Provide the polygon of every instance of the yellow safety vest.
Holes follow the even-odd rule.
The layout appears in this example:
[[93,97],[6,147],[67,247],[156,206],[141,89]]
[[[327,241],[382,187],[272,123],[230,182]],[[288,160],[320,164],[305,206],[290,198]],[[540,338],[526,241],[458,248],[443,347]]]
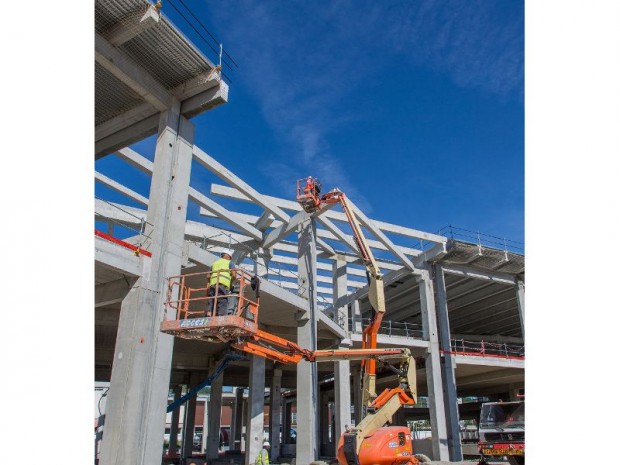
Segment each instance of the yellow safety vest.
[[269,465],[269,457],[268,452],[266,449],[262,449],[259,453],[257,458],[256,461],[256,465]]
[[[227,286],[225,287],[230,288],[231,281],[230,264],[230,260],[221,258],[213,263],[212,268],[212,273],[210,281],[210,286],[215,286],[219,280],[220,285]],[[229,270],[227,271],[220,271],[219,276],[216,272],[219,270]]]

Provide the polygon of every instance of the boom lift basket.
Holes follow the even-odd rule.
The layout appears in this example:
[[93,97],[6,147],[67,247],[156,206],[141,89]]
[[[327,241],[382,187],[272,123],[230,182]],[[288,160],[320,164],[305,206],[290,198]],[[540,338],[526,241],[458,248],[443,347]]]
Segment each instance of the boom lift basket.
[[[236,278],[229,293],[224,295],[219,293],[224,289],[220,289],[219,273],[229,273],[229,269],[181,275],[169,278],[165,306],[165,316],[160,328],[162,332],[187,339],[198,339],[210,342],[228,342],[244,336],[255,336],[258,330],[259,291],[260,284],[257,276],[252,276],[244,269],[235,268]],[[218,279],[214,285],[209,284],[216,275]]]
[[320,183],[317,179],[310,177],[297,180],[297,187],[296,198],[298,202],[306,212],[311,213],[315,211],[319,208],[321,201],[320,196],[319,198],[321,187]]

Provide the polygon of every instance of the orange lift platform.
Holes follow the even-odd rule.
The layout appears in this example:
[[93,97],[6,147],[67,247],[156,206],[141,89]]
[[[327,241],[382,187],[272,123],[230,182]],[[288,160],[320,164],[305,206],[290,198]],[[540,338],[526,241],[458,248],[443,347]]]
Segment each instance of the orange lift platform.
[[232,292],[226,295],[218,294],[217,284],[213,293],[210,284],[213,274],[222,271],[186,274],[169,278],[167,292],[165,318],[160,327],[162,332],[186,339],[192,339],[215,343],[229,343],[234,348],[244,352],[261,356],[286,364],[296,364],[303,359],[311,361],[358,360],[379,359],[383,360],[402,358],[403,354],[402,349],[366,349],[322,350],[312,351],[304,348],[293,342],[259,329],[258,320],[260,300],[260,280],[243,269],[236,268],[236,278]]

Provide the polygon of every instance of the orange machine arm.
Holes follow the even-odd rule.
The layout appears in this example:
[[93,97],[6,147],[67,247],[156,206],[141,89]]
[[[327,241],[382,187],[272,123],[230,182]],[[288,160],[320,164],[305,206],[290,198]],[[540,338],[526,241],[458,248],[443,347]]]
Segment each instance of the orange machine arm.
[[[331,204],[340,203],[352,230],[357,249],[367,271],[369,290],[368,297],[371,305],[375,312],[371,322],[362,332],[362,349],[375,349],[377,345],[377,336],[385,310],[384,290],[381,272],[363,233],[361,226],[345,194],[336,189],[319,197],[320,191],[316,179],[309,177],[297,182],[297,199],[301,206],[308,212],[313,212],[320,208],[322,204]],[[362,360],[362,369],[364,373],[363,404],[369,407],[376,394],[375,382],[376,376],[376,361],[372,359]]]

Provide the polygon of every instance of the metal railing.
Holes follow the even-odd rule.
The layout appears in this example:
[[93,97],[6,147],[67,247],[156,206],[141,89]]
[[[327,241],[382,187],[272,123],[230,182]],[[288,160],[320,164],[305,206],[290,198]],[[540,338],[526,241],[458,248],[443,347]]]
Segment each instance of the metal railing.
[[101,216],[95,219],[95,226],[97,230],[97,222],[105,226],[105,231],[101,231],[117,239],[125,241],[129,239],[135,245],[141,249],[149,251],[152,244],[151,236],[153,229],[153,225],[145,220],[144,217],[138,216],[123,208],[116,204],[96,196],[95,199],[105,203],[123,213],[135,219],[136,225],[118,219]]
[[447,225],[439,230],[437,234],[447,237],[454,240],[458,240],[476,245],[482,248],[482,246],[515,253],[522,254],[524,253],[524,242],[512,240],[505,238],[483,233],[462,228],[455,227],[451,225]]
[[450,353],[463,355],[489,357],[512,358],[523,359],[525,356],[524,346],[520,345],[511,345],[504,343],[496,343],[484,341],[467,341],[463,339],[451,339],[451,348]]
[[[384,319],[381,323],[378,333],[393,336],[397,336],[419,338],[423,338],[423,330],[420,324],[404,322],[398,322]],[[363,329],[370,324],[370,318],[363,318],[359,320]],[[354,332],[354,320],[357,321],[354,317],[349,317],[349,327],[351,332]]]

